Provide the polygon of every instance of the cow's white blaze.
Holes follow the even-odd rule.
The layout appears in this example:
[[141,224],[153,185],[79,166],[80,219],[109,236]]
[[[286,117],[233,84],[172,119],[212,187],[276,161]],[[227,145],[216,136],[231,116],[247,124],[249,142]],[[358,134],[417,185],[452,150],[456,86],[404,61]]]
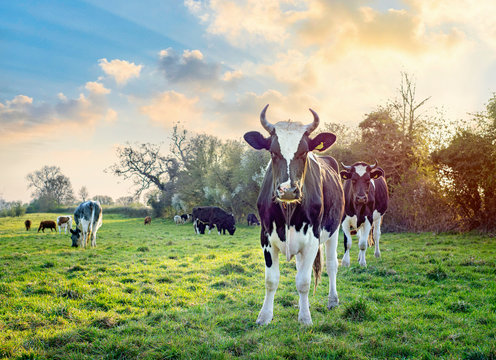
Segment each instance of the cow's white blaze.
[[355,171],[360,177],[364,175],[366,173],[367,167],[368,166],[360,165],[356,165],[355,167]]
[[298,122],[287,122],[278,122],[275,126],[275,132],[277,136],[280,147],[282,157],[286,160],[287,166],[288,181],[280,185],[282,186],[289,185],[288,188],[290,187],[290,181],[289,177],[290,173],[290,162],[292,161],[297,150],[300,142],[308,126],[302,124]]

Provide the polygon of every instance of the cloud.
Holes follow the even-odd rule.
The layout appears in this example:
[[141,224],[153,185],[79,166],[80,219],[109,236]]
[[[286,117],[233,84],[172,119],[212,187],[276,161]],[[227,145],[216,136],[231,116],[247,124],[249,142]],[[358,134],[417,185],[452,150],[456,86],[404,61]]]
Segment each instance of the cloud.
[[127,83],[130,79],[135,77],[138,78],[142,69],[143,65],[137,65],[124,60],[115,59],[109,62],[106,58],[99,59],[99,65],[106,74],[114,78],[114,79],[118,85],[123,85]]
[[199,98],[189,98],[182,94],[175,91],[167,91],[160,94],[151,100],[150,104],[140,107],[140,111],[151,119],[154,124],[165,127],[170,127],[175,123],[179,121],[181,122],[198,123],[201,121],[202,113],[198,106]]
[[274,43],[283,42],[288,38],[289,34],[286,29],[297,19],[298,10],[306,5],[304,0],[242,0],[235,2],[230,2],[217,0],[213,0],[206,2],[190,0],[186,0],[184,3],[191,13],[198,17],[203,22],[207,24],[207,32],[212,34],[224,36],[228,42],[237,47],[245,47],[248,45],[267,42]]
[[103,86],[103,84],[96,82],[87,82],[85,86],[86,89],[91,92],[96,94],[100,94],[104,95],[105,94],[109,94],[111,91]]
[[202,53],[198,50],[185,50],[181,56],[176,53],[173,49],[170,48],[159,51],[159,68],[164,72],[166,79],[173,83],[194,83],[203,86],[217,82],[219,78],[221,68],[220,64],[206,62]]
[[100,84],[95,82],[88,82],[85,87],[87,91],[86,95],[81,93],[78,98],[72,99],[66,97],[63,93],[59,93],[54,103],[36,103],[32,98],[25,95],[17,95],[11,100],[0,104],[0,124],[3,130],[0,134],[0,139],[4,142],[10,142],[28,141],[34,139],[52,138],[55,133],[73,131],[82,128],[94,127],[97,122],[101,120],[113,121],[116,117],[115,111],[107,107],[105,95],[111,92]]

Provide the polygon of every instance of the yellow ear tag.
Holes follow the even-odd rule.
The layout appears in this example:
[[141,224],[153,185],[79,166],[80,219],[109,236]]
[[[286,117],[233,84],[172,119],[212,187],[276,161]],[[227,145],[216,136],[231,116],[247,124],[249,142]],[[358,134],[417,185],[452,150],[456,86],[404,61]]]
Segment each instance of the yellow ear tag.
[[321,150],[324,146],[324,145],[322,141],[320,144],[315,147],[316,150]]

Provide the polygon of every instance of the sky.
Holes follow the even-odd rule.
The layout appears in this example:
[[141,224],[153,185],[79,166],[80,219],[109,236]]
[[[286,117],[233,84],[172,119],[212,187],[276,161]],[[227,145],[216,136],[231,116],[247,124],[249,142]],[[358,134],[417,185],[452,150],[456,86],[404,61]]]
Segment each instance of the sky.
[[131,184],[103,171],[117,161],[116,148],[126,143],[162,143],[164,153],[168,152],[171,129],[177,123],[194,133],[208,133],[224,139],[241,139],[246,131],[261,130],[259,114],[265,104],[270,104],[266,117],[272,122],[290,119],[303,122],[311,122],[310,107],[318,113],[322,121],[356,126],[366,115],[397,96],[402,71],[415,80],[418,99],[430,98],[423,109],[428,112],[442,111],[444,119],[468,119],[471,113],[483,110],[496,88],[496,11],[496,1],[445,0],[422,1],[418,0],[244,0],[232,1],[210,0],[116,0],[26,1],[0,1],[0,198],[9,201],[31,201],[26,175],[45,166],[58,166],[71,181],[75,194],[85,185],[90,196],[107,195],[116,198],[132,194]]

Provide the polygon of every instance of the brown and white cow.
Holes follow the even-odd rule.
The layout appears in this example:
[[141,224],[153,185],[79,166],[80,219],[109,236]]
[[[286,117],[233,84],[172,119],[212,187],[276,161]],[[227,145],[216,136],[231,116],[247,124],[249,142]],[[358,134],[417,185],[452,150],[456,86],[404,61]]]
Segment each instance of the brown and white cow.
[[59,233],[60,234],[61,233],[61,229],[64,228],[64,231],[66,235],[67,233],[67,228],[72,229],[72,217],[69,215],[66,215],[62,216],[58,216],[57,218],[57,222]]
[[343,266],[350,266],[350,257],[349,253],[351,246],[351,228],[356,229],[359,237],[359,252],[358,261],[361,266],[366,266],[366,261],[365,257],[367,246],[367,242],[370,232],[373,226],[373,239],[375,243],[375,257],[380,257],[379,241],[380,239],[382,218],[388,207],[388,190],[384,175],[383,169],[377,166],[377,161],[373,166],[363,162],[358,162],[350,166],[341,165],[346,169],[340,172],[341,177],[344,181],[345,206],[345,212],[342,223],[342,228],[344,235],[344,248],[345,252],[341,264]]

